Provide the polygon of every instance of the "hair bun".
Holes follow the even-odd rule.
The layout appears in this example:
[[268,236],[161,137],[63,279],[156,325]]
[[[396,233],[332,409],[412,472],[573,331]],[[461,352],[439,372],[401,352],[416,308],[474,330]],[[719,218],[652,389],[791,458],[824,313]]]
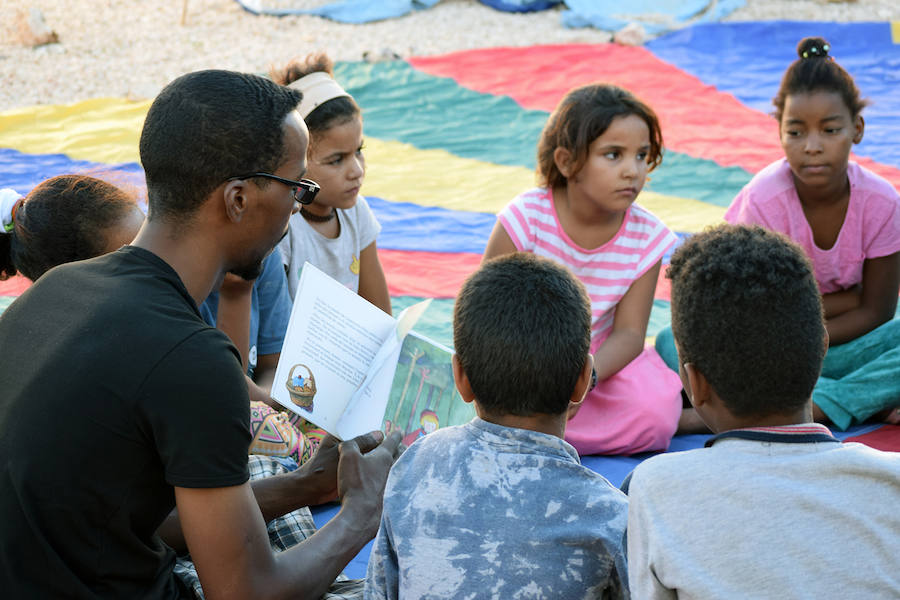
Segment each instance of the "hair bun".
[[818,37],[808,37],[801,40],[797,47],[797,53],[801,59],[816,58],[826,58],[829,56],[830,44],[824,38]]

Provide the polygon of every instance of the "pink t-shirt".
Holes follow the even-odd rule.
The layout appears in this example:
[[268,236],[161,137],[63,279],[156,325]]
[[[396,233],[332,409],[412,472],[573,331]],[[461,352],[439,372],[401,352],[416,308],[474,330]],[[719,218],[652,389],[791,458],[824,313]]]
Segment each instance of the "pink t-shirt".
[[537,188],[519,195],[499,213],[498,218],[518,250],[541,255],[569,268],[586,287],[591,301],[592,317],[592,331],[591,350],[592,354],[608,336],[613,323],[615,308],[632,283],[659,261],[667,250],[677,241],[677,237],[654,215],[636,204],[629,208],[619,230],[611,240],[598,248],[584,249],[573,242],[560,225],[549,189]]
[[782,158],[763,169],[736,196],[725,215],[726,221],[736,224],[755,224],[787,235],[804,249],[813,264],[816,279],[822,294],[850,288],[862,282],[863,264],[865,260],[889,255],[900,251],[900,195],[887,180],[853,162],[849,162],[850,198],[846,216],[834,246],[826,250],[815,246],[812,231],[802,209],[787,160]]

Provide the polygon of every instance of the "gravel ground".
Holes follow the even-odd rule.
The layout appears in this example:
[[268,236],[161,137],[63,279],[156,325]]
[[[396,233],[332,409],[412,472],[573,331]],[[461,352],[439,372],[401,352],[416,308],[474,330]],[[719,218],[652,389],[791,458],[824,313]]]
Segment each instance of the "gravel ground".
[[[181,24],[184,0],[3,0],[0,9],[0,111],[22,106],[71,102],[93,97],[114,96],[152,99],[163,85],[183,73],[208,67],[257,72],[315,50],[326,50],[335,60],[360,60],[365,53],[376,56],[392,53],[402,56],[439,54],[457,50],[491,46],[545,43],[594,43],[610,41],[611,33],[592,29],[567,29],[560,24],[559,9],[527,14],[502,13],[472,0],[443,0],[434,7],[397,19],[361,25],[343,24],[308,16],[277,18],[248,14],[233,0],[187,0],[186,22]],[[871,21],[900,20],[900,3],[896,0],[859,0],[838,3],[825,0],[748,0],[745,6],[728,17],[728,21],[782,19],[837,21]],[[59,35],[59,43],[30,48],[22,45],[15,25],[19,12],[34,7],[42,11],[48,27]],[[322,1],[306,1],[306,6],[318,6]]]

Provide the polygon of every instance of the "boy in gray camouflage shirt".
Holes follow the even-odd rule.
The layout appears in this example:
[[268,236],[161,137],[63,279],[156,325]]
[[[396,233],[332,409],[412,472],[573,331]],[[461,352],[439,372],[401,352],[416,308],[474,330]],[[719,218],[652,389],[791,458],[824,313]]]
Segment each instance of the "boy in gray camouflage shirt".
[[592,360],[589,351],[590,323],[589,299],[581,283],[563,267],[532,254],[519,253],[488,261],[463,284],[454,309],[454,374],[458,390],[465,402],[474,402],[478,416],[466,425],[444,428],[417,440],[395,464],[388,479],[381,523],[369,561],[365,598],[628,598],[624,542],[628,499],[604,478],[581,465],[575,449],[563,440],[568,409],[581,402],[591,382]]

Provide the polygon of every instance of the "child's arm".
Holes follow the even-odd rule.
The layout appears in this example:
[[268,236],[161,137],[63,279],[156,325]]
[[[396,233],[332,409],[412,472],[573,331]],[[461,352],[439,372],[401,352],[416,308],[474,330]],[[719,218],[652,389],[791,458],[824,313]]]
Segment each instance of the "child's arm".
[[632,284],[617,305],[611,333],[594,354],[594,364],[597,374],[598,381],[604,380],[616,373],[642,353],[645,342],[645,338],[661,263],[660,260]]
[[495,257],[516,252],[518,249],[502,224],[499,219],[495,224],[484,251],[482,262]]
[[826,305],[826,328],[829,333],[829,345],[835,345],[854,340],[893,318],[896,310],[900,285],[900,251],[888,256],[866,259],[863,265],[862,290],[858,305],[830,318],[829,307],[834,311],[834,300],[823,298]]
[[362,297],[388,314],[392,314],[391,303],[384,272],[377,253],[376,242],[372,243],[361,251],[359,259],[360,263],[359,286],[358,294]]
[[862,289],[861,285],[857,285],[849,289],[823,294],[822,299],[825,317],[828,320],[860,306],[861,300]]
[[268,404],[275,404],[269,397],[274,380],[275,374],[280,356],[280,352],[270,354],[258,355],[257,364],[254,370],[254,375],[253,380],[256,385],[265,395],[265,399],[254,397],[254,390],[250,389],[251,400],[257,400],[266,402]]
[[[227,273],[219,290],[219,299],[216,320],[217,327],[229,337],[240,353],[242,365],[246,371],[248,367],[248,358],[250,342],[250,317],[252,298],[252,288],[255,281],[248,281],[236,275]],[[268,384],[263,387],[245,374],[245,378],[248,388],[248,393],[250,400],[277,406],[270,397],[269,391],[274,375],[274,366]],[[277,367],[277,355],[274,363]]]
[[242,366],[246,370],[248,366],[248,362],[250,327],[250,316],[253,281],[248,281],[232,273],[227,273],[218,291],[219,297],[216,319],[216,326],[229,337],[240,353]]

